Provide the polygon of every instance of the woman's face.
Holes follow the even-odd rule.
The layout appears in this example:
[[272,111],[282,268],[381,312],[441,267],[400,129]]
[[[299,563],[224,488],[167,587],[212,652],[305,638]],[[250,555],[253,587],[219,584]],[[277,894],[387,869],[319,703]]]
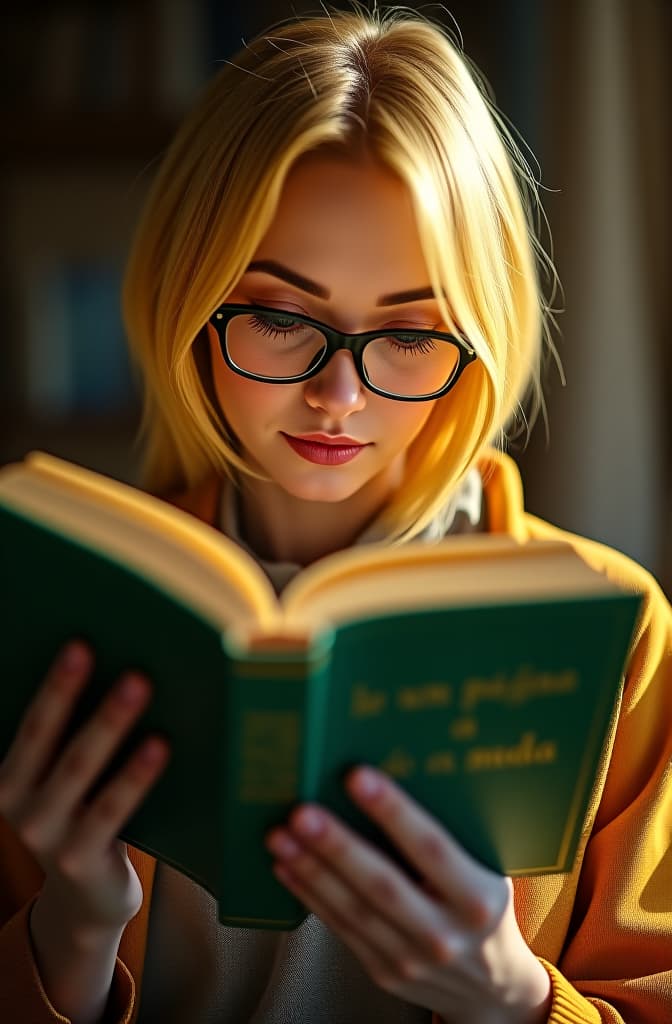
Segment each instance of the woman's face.
[[[444,328],[434,297],[410,301],[401,294],[422,289],[432,294],[416,228],[410,195],[405,185],[388,170],[372,162],[356,162],[313,153],[295,165],[286,182],[275,219],[256,252],[252,264],[225,302],[258,305],[305,314],[350,334],[375,328]],[[395,489],[403,477],[404,454],[431,414],[434,402],[406,402],[387,399],[366,389],[359,378],[350,352],[339,350],[319,374],[302,383],[280,385],[259,383],[237,375],[224,363],[215,330],[208,326],[214,383],[220,406],[247,459],[288,494],[308,501],[341,502],[370,486],[378,494]],[[308,449],[289,440],[311,434],[342,435],[363,446],[349,461],[315,462]],[[251,269],[262,260],[266,268]]]

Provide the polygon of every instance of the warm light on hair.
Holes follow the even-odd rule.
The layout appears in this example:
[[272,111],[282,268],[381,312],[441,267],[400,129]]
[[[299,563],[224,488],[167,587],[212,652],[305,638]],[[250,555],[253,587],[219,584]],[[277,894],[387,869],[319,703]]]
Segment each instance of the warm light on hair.
[[412,537],[429,522],[486,446],[500,441],[529,396],[532,419],[542,404],[539,371],[543,339],[550,345],[550,311],[541,293],[538,270],[555,273],[534,232],[533,213],[540,210],[534,177],[467,59],[443,28],[408,10],[357,11],[287,21],[254,39],[217,73],[170,146],[150,193],[128,262],[124,291],[124,312],[130,348],[144,380],[143,438],[146,445],[142,485],[161,494],[198,483],[209,473],[253,472],[236,453],[197,356],[203,327],[216,306],[236,286],[272,221],[287,174],[302,155],[324,148],[357,158],[370,153],[401,177],[410,190],[428,273],[446,326],[464,331],[479,355],[450,394],[439,400],[408,453],[406,481],[386,510],[386,520],[396,539]]

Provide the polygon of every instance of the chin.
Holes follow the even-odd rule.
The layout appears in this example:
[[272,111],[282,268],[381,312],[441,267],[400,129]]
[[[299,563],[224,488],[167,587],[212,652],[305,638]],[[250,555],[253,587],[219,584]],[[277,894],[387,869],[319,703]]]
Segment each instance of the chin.
[[314,479],[279,481],[276,482],[290,495],[300,500],[329,503],[337,503],[348,499],[360,490],[363,485],[364,481]]

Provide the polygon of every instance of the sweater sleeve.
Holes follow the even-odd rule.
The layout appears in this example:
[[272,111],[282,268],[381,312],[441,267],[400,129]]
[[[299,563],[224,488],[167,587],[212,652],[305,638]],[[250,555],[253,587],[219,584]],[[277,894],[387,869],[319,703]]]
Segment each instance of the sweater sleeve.
[[[0,1021],[24,1021],[28,1024],[70,1024],[70,1019],[62,1015],[51,1004],[44,989],[36,966],[29,927],[30,913],[35,899],[22,907],[0,930]],[[122,961],[117,958],[108,1002],[103,1024],[130,1024],[135,1002],[135,985],[131,974]]]
[[[661,1024],[672,1019],[672,608],[657,584],[647,572],[624,557],[592,542],[585,546],[577,539],[576,547],[592,563],[623,586],[643,593],[643,606],[630,653],[618,723],[599,806],[581,866],[569,930],[556,963],[539,957],[551,980],[551,1006],[546,1024]],[[558,531],[528,516],[533,535],[557,537]],[[437,1014],[431,1024],[445,1024]]]
[[[51,1004],[42,984],[35,959],[29,924],[31,910],[45,878],[38,865],[21,844],[4,819],[0,816],[0,1022],[24,1022],[28,1024],[69,1024],[69,1020]],[[143,901],[140,911],[127,925],[121,939],[103,1024],[136,1024],[140,998],[148,925],[156,863],[155,858],[129,845],[127,852],[143,888]]]
[[652,576],[624,556],[591,546],[589,557],[622,585],[643,593],[643,604],[626,671],[623,699],[602,795],[581,868],[570,927],[557,964],[542,962],[550,974],[553,998],[548,1024],[656,1024],[672,1020],[672,608]]

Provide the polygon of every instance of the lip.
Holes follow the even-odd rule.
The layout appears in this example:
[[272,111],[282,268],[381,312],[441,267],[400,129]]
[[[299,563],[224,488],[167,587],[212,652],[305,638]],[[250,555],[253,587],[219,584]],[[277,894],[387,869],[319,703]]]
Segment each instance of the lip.
[[[333,445],[352,447],[359,446],[363,446],[363,443],[346,435],[333,435],[325,433],[311,433],[304,435],[294,435],[295,439],[302,441],[309,441]],[[284,435],[289,437],[293,435]]]
[[281,432],[286,441],[295,452],[309,462],[322,465],[342,465],[354,459],[368,445],[348,439],[343,443],[343,435],[333,435],[315,434],[299,436],[293,436]]

